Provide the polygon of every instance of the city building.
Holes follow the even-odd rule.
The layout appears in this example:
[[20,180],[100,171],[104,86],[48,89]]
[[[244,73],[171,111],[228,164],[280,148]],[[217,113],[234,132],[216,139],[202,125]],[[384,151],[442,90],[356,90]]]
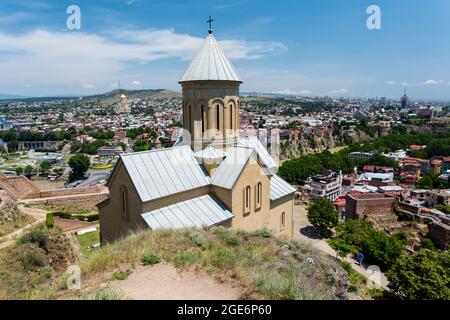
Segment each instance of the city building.
[[191,134],[180,138],[172,148],[168,148],[121,155],[107,184],[110,192],[109,198],[99,204],[101,239],[102,243],[112,242],[140,229],[207,227],[219,225],[241,230],[252,231],[265,228],[273,231],[280,236],[293,237],[293,197],[296,190],[276,174],[277,164],[260,141],[255,137],[239,138],[239,87],[242,82],[210,31],[208,36],[180,81],[183,99],[183,123],[185,130]]
[[353,194],[351,193],[346,195],[346,204],[345,215],[347,220],[348,218],[355,219],[362,219],[369,215],[374,214],[384,214],[391,213],[393,210],[395,199],[394,197],[381,193],[355,193]]
[[311,189],[310,195],[312,198],[323,197],[329,199],[330,201],[334,201],[342,195],[342,185],[343,177],[342,172],[328,172],[318,175],[312,176],[307,183]]

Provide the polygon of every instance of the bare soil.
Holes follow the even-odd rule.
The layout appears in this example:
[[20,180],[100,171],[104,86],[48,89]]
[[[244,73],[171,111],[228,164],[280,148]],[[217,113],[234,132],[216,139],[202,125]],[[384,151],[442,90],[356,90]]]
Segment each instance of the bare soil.
[[160,263],[153,266],[141,267],[133,272],[127,279],[121,281],[117,280],[112,282],[111,288],[123,293],[128,298],[139,300],[237,300],[241,298],[241,290],[237,287],[229,283],[224,282],[220,282],[204,272],[189,270],[178,271],[174,266],[164,263]]

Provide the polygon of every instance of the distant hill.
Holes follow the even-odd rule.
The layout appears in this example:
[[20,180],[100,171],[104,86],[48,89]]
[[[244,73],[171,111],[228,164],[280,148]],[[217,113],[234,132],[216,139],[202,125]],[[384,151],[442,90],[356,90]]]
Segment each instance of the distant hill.
[[6,100],[21,99],[25,99],[29,97],[19,95],[11,94],[0,94],[0,100]]
[[137,98],[146,99],[168,99],[176,97],[181,97],[181,93],[163,89],[128,90],[122,89],[117,89],[104,93],[90,96],[76,95],[51,96],[45,97],[31,97],[9,94],[0,94],[0,100],[23,101],[32,102],[41,101],[70,100],[80,98],[89,101],[99,101],[103,105],[108,105],[116,103],[120,101],[120,96],[124,93],[128,99],[139,99]]
[[107,105],[116,103],[120,101],[120,97],[123,93],[129,100],[136,99],[150,99],[154,100],[159,99],[166,99],[178,97],[182,97],[180,93],[168,90],[162,89],[157,89],[135,90],[115,89],[115,90],[101,94],[92,96],[85,97],[84,99],[89,100],[96,100],[101,102],[101,104]]

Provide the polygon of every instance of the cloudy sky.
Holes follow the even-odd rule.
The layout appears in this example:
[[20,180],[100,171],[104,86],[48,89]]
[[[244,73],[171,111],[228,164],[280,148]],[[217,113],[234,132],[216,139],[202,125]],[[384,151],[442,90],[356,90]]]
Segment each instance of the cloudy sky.
[[[408,95],[414,98],[450,98],[450,0],[339,0],[277,0],[182,0],[78,0],[1,0],[0,5],[0,93],[17,94],[28,96],[41,95],[90,94],[108,91],[117,87],[118,80],[127,89],[150,88],[164,88],[180,90],[177,82],[207,34],[207,19],[210,14],[216,20],[213,25],[215,36],[245,82],[242,91],[275,92],[290,94],[374,97],[378,96],[397,97],[402,96],[404,86],[408,86]],[[381,30],[369,30],[366,26],[367,8],[371,3],[381,7]],[[78,5],[81,10],[81,30],[68,30],[66,24],[69,15],[66,11],[69,5]]]

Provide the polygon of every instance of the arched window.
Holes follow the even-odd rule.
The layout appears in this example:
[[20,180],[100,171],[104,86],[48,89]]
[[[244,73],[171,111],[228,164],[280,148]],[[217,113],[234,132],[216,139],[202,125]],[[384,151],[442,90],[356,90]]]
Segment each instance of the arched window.
[[281,216],[280,229],[280,230],[284,230],[286,225],[286,216],[285,212],[282,212]]
[[244,214],[246,214],[250,213],[250,209],[251,193],[251,188],[252,187],[248,186],[245,188],[244,195]]
[[217,130],[220,130],[220,106],[218,103],[216,106],[216,126]]
[[233,129],[233,120],[234,104],[232,103],[229,104],[230,114],[230,125],[229,129]]
[[261,208],[262,204],[262,184],[263,183],[259,182],[258,183],[255,190],[256,192],[255,198],[256,202],[256,209],[257,209]]
[[202,129],[202,133],[206,132],[205,131],[205,113],[204,106],[202,103],[201,107],[201,111],[200,109],[201,115]]
[[129,219],[128,201],[128,197],[126,187],[124,186],[122,186],[120,190],[121,209],[121,213],[123,218],[128,221]]

